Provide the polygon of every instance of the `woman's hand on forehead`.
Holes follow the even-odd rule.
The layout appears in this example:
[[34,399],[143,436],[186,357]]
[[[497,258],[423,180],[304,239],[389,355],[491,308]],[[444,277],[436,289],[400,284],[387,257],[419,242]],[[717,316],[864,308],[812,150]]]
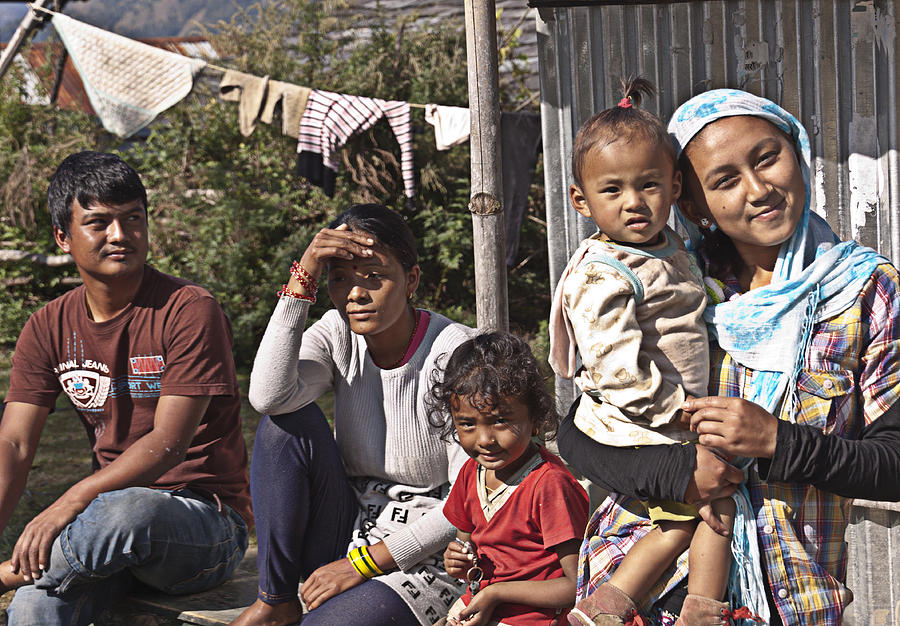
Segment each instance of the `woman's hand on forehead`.
[[300,263],[312,276],[320,276],[331,260],[340,260],[367,259],[375,257],[374,247],[377,241],[368,233],[352,231],[347,224],[342,224],[334,229],[324,228],[318,232],[309,245],[301,258]]

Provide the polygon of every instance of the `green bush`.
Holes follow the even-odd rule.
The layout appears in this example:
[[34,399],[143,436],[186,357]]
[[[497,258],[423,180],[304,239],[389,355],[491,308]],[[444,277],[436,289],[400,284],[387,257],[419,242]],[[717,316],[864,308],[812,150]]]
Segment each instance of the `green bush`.
[[[96,121],[82,114],[26,104],[24,81],[17,65],[13,64],[5,77],[0,82],[0,248],[39,254],[59,254],[52,237],[49,215],[46,209],[46,189],[48,181],[58,163],[70,153],[88,148],[105,149],[109,146],[109,137],[102,133]],[[0,278],[5,294],[0,310],[0,345],[12,345],[29,315],[43,304],[70,288],[64,279],[77,277],[74,266],[53,268],[23,260],[16,262],[0,262]],[[40,68],[47,73],[50,68]]]
[[[354,202],[380,202],[397,209],[410,223],[419,243],[423,276],[416,303],[473,325],[475,308],[471,218],[467,208],[469,191],[469,154],[467,145],[438,153],[421,109],[413,109],[414,147],[417,182],[415,206],[407,207],[400,174],[399,150],[390,127],[384,122],[353,138],[338,156],[342,165],[333,199],[295,174],[296,141],[280,134],[280,128],[260,124],[249,138],[238,133],[237,106],[216,98],[218,76],[208,71],[189,97],[153,124],[146,140],[121,144],[99,130],[99,123],[80,115],[21,104],[13,88],[5,86],[0,101],[0,179],[8,180],[26,154],[37,165],[26,189],[34,219],[25,223],[4,206],[0,226],[6,248],[34,240],[33,251],[52,252],[44,196],[47,178],[65,154],[80,149],[115,149],[140,172],[150,195],[151,262],[160,269],[194,280],[208,288],[221,302],[234,325],[236,360],[250,363],[274,303],[274,294],[287,277],[291,259],[298,258],[316,231]],[[445,22],[433,27],[418,26],[411,15],[367,17],[367,39],[349,37],[362,22],[339,3],[298,0],[273,0],[239,10],[231,20],[206,26],[206,34],[229,67],[312,88],[391,99],[467,106],[464,25]],[[526,334],[535,334],[539,318],[547,318],[548,296],[545,231],[539,220],[525,220],[520,257],[529,260],[510,274],[510,307],[513,327]],[[0,264],[0,279],[33,272],[33,281],[16,289],[15,304],[0,311],[0,344],[13,341],[29,312],[63,290],[59,280],[74,270],[38,272],[29,264]],[[529,96],[515,79],[504,100],[509,107]],[[532,216],[542,215],[542,190],[534,185]],[[318,317],[329,306],[324,288],[311,315]],[[507,37],[504,58],[516,61],[514,33]]]

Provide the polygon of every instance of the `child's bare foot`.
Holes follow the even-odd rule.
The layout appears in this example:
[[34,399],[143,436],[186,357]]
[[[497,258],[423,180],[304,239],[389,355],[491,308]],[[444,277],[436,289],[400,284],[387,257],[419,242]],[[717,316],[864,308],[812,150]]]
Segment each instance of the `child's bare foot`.
[[676,626],[713,626],[720,625],[724,626],[745,619],[760,623],[764,621],[744,607],[731,611],[727,602],[721,602],[717,600],[689,593],[685,599],[679,617],[675,622]]
[[247,608],[237,619],[231,622],[230,626],[286,626],[299,624],[302,616],[302,606],[298,599],[278,604],[267,604],[258,599]]
[[0,563],[0,595],[7,592],[32,583],[31,577],[26,577],[22,572],[14,574],[9,560]]

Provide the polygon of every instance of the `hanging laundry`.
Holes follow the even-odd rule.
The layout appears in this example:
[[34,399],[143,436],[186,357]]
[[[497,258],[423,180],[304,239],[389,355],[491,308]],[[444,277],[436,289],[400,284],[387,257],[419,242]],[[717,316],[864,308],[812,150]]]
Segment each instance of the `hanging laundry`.
[[52,22],[80,75],[92,106],[106,129],[110,132],[122,137],[130,136],[151,122],[158,114],[176,104],[191,91],[195,76],[207,65],[205,61],[170,52],[117,35],[60,14],[54,14]]
[[[516,264],[522,221],[526,212],[531,182],[542,146],[540,114],[530,112],[505,112],[501,114],[500,125],[501,161],[507,261],[508,267]],[[445,150],[470,139],[470,112],[468,108],[426,104],[425,120],[434,126],[436,146],[437,150]]]
[[528,204],[528,197],[532,179],[542,147],[542,135],[540,114],[531,112],[503,112],[500,119],[501,162],[506,245],[506,264],[511,267],[516,264],[522,223]]
[[[382,117],[386,117],[400,146],[402,175],[406,197],[412,200],[415,191],[409,103],[346,95],[314,89],[309,95],[306,108],[301,117],[298,150],[297,173],[306,176],[303,172],[308,171],[313,175],[306,177],[314,184],[321,184],[315,179],[321,179],[326,193],[333,194],[334,189],[333,180],[338,168],[334,154],[352,135],[370,128]],[[318,159],[315,155],[321,155],[322,166],[318,167]],[[327,185],[330,176],[331,181],[330,192]],[[331,174],[324,172],[330,169]]]
[[227,70],[224,75],[219,85],[220,99],[227,101],[239,102],[238,114],[240,131],[243,136],[250,136],[255,129],[256,121],[259,117],[269,80],[267,76],[261,78],[253,75],[233,70]]
[[425,108],[425,121],[434,126],[434,130],[437,150],[446,150],[453,146],[469,140],[471,125],[469,108],[428,104]]
[[306,107],[310,89],[279,81],[271,80],[268,84],[268,88],[265,105],[259,119],[264,123],[269,124],[273,123],[275,109],[280,100],[282,113],[282,134],[295,138],[299,138],[299,128],[302,115]]
[[336,170],[324,166],[322,154],[316,152],[304,151],[297,154],[296,171],[297,175],[307,179],[312,184],[322,188],[324,192],[327,196],[331,197],[335,194]]

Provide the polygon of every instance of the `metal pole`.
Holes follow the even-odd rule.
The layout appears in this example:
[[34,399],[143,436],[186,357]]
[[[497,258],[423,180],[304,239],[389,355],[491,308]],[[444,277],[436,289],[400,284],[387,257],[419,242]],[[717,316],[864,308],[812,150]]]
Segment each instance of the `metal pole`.
[[476,288],[477,322],[479,330],[508,330],[508,305],[505,254],[505,240],[499,136],[500,111],[499,104],[499,80],[495,4],[494,0],[465,0],[468,85],[471,120],[471,192],[469,208],[473,218],[474,252]]
[[66,62],[68,58],[68,50],[63,46],[59,57],[57,61],[54,73],[54,81],[49,96],[50,104],[52,105],[56,104],[59,92],[63,79]]
[[[41,19],[36,16],[36,11],[29,9],[16,30],[14,34],[0,55],[0,80],[4,76],[19,49],[32,30],[42,25]],[[38,7],[43,7],[53,0],[35,0],[34,5]]]

